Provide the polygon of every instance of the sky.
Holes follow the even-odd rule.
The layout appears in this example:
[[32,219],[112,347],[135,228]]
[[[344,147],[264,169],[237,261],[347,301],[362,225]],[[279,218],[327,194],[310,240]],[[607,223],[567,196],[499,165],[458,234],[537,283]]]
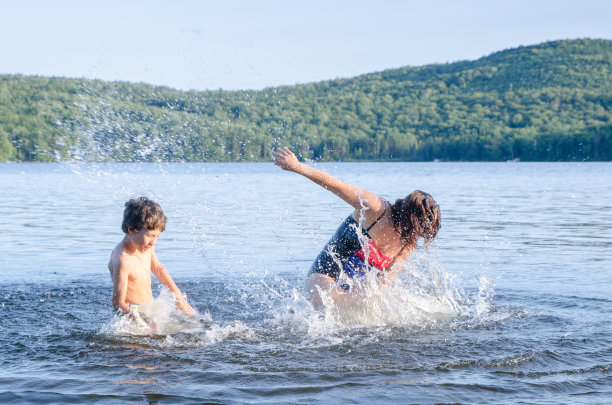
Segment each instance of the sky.
[[500,50],[558,39],[593,38],[612,39],[612,1],[608,0],[486,0],[374,1],[314,0],[304,1],[228,0],[220,1],[90,0],[68,1],[0,0],[0,73],[88,78],[150,83],[185,90],[254,89],[348,77],[393,68],[476,59]]

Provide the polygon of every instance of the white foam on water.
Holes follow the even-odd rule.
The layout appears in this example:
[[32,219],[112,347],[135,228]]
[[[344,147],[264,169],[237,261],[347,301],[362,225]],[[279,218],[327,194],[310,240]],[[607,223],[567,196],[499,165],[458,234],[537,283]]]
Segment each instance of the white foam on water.
[[200,344],[205,343],[205,344],[216,343],[231,339],[252,340],[256,338],[256,334],[254,330],[240,321],[233,321],[228,324],[223,326],[216,324],[212,324],[210,328],[206,330],[203,337],[200,336]]
[[202,326],[201,330],[184,330],[179,333],[164,335],[145,336],[141,343],[164,349],[189,348],[201,347],[232,340],[249,341],[255,339],[256,335],[252,328],[239,321],[234,321],[224,325],[220,325],[212,322]]

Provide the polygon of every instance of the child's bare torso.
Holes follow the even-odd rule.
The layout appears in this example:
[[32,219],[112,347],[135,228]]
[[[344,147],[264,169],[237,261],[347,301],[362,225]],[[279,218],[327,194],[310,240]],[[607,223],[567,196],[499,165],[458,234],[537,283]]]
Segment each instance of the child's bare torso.
[[128,271],[128,279],[125,299],[125,303],[144,304],[152,301],[151,276],[152,248],[142,252],[137,251],[131,254],[125,251],[124,240],[116,246],[111,255],[108,265],[113,283],[117,278],[115,273],[119,271]]

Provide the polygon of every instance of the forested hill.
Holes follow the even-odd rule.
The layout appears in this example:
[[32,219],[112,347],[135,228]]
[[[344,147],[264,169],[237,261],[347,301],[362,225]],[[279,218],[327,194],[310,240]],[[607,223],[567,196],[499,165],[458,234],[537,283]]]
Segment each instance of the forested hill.
[[352,78],[252,91],[183,91],[143,84],[77,79],[0,75],[0,160],[39,161],[68,160],[101,161],[236,161],[268,159],[271,148],[289,144],[304,158],[331,160],[434,160],[612,160],[612,41],[583,39],[558,41],[501,51],[477,60],[387,70]]

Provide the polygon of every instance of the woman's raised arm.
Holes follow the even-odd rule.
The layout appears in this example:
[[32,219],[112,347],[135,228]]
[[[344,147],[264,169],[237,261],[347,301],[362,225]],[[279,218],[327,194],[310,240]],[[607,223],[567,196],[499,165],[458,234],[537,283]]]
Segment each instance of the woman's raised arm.
[[324,171],[313,168],[298,161],[297,157],[286,147],[272,152],[275,164],[284,170],[293,172],[301,175],[307,178],[338,196],[358,211],[362,210],[364,207],[370,210],[369,215],[378,215],[384,211],[385,207],[384,200],[372,193],[350,184],[343,182]]

